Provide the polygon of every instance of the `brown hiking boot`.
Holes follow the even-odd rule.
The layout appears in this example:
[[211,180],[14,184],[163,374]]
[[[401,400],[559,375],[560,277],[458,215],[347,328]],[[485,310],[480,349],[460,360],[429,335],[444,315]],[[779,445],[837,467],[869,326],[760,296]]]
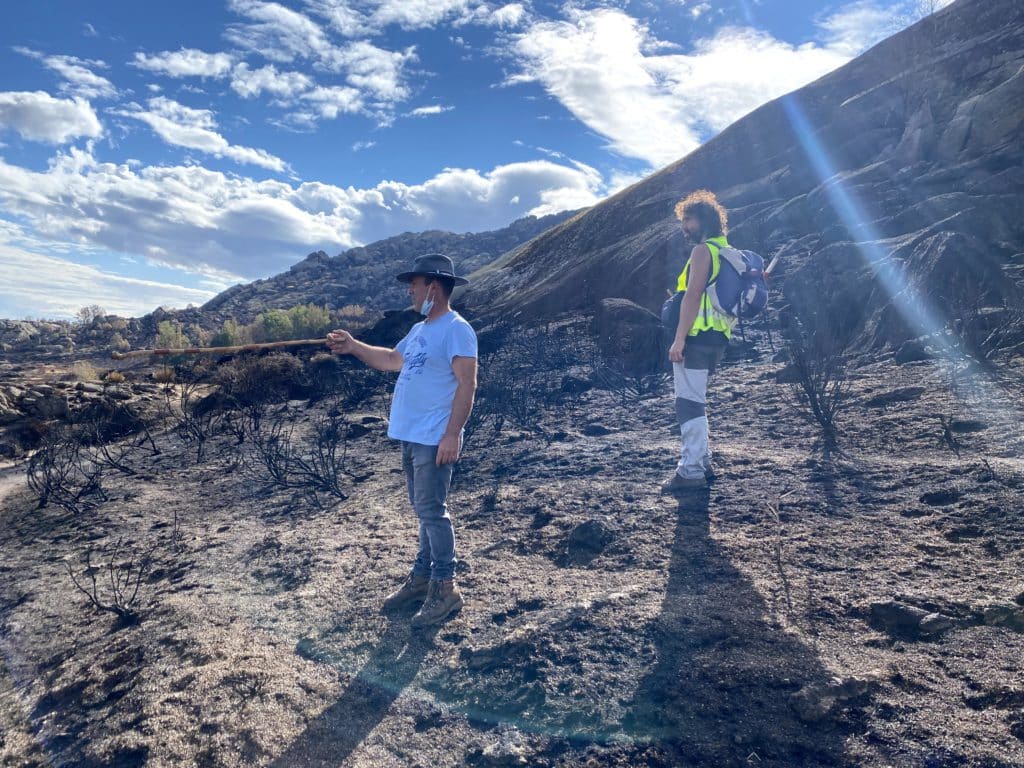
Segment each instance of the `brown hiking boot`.
[[675,472],[670,480],[663,484],[661,488],[662,493],[669,494],[674,494],[682,492],[702,489],[706,488],[708,484],[708,480],[703,476],[695,478],[684,478]]
[[465,602],[454,584],[453,580],[430,581],[430,590],[420,610],[413,616],[412,621],[413,626],[428,626],[442,623],[452,612],[461,609]]
[[382,611],[386,612],[400,608],[415,600],[423,599],[428,595],[430,583],[429,577],[410,574],[401,587],[387,596],[382,605]]

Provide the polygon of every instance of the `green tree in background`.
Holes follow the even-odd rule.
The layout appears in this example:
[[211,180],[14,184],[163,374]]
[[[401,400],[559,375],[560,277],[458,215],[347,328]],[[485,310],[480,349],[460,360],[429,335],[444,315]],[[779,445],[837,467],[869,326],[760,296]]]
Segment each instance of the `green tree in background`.
[[252,335],[248,326],[240,324],[233,319],[229,319],[224,322],[220,331],[211,338],[211,346],[237,346],[247,344],[252,342]]
[[259,315],[250,327],[254,341],[262,343],[286,340],[294,338],[293,334],[294,330],[291,317],[288,311],[279,309],[272,309]]
[[187,336],[184,332],[180,323],[175,321],[167,320],[158,323],[158,332],[156,340],[156,347],[161,348],[182,348],[190,346],[191,343]]
[[326,308],[310,304],[294,306],[288,311],[293,327],[294,338],[298,339],[309,338],[320,338],[325,336],[332,326],[331,316]]

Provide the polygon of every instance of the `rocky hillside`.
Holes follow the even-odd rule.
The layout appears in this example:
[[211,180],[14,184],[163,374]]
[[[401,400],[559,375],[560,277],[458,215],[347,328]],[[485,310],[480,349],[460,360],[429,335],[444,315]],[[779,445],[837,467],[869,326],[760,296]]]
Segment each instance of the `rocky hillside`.
[[979,337],[998,327],[1004,333],[989,342],[1005,349],[1024,344],[1024,330],[1019,311],[1024,283],[1024,120],[1024,5],[1014,0],[960,0],[805,88],[759,108],[684,159],[543,235],[491,268],[466,294],[467,304],[488,314],[547,316],[568,310],[590,311],[605,297],[625,297],[653,310],[659,306],[687,252],[672,213],[675,201],[698,187],[714,190],[730,211],[731,241],[767,255],[781,254],[787,304],[809,291],[822,316],[840,317],[861,343],[898,348],[909,340],[932,334],[955,319],[974,322]]
[[442,252],[452,257],[460,272],[467,274],[486,265],[572,215],[570,211],[539,218],[531,216],[520,219],[502,229],[488,232],[459,234],[434,230],[420,233],[407,233],[348,250],[332,258],[322,251],[312,253],[282,274],[231,288],[206,303],[200,310],[202,326],[217,326],[229,317],[241,323],[250,322],[257,314],[271,308],[288,308],[300,304],[311,303],[333,309],[355,304],[377,311],[406,306],[405,288],[394,280],[394,275],[406,269],[416,256],[431,252]]

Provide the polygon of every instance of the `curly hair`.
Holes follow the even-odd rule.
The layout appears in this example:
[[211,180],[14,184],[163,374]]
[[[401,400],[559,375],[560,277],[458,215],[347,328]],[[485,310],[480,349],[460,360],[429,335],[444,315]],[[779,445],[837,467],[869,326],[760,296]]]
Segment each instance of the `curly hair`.
[[685,216],[694,216],[700,222],[704,236],[713,237],[727,235],[728,231],[728,215],[725,209],[710,190],[700,189],[691,193],[677,203],[675,207],[675,217],[681,221]]

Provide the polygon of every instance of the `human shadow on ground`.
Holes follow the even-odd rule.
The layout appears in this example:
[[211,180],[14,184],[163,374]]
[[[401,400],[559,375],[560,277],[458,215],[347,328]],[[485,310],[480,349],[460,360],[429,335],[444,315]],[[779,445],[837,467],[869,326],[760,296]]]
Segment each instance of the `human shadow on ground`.
[[389,618],[387,627],[370,658],[334,704],[317,716],[286,750],[270,764],[275,768],[316,768],[340,765],[385,717],[393,704],[416,675],[426,655],[432,648],[437,629],[413,629],[407,616]]
[[811,649],[769,622],[767,606],[748,578],[733,566],[726,551],[710,536],[708,492],[686,494],[680,501],[663,606],[651,634],[656,647],[657,664],[640,684],[623,722],[623,730],[637,742],[649,744],[656,756],[654,764],[681,766],[697,765],[732,766],[834,766],[847,764],[842,749],[843,733],[832,724],[807,725],[797,717],[789,698],[804,686],[826,683],[831,677]]

